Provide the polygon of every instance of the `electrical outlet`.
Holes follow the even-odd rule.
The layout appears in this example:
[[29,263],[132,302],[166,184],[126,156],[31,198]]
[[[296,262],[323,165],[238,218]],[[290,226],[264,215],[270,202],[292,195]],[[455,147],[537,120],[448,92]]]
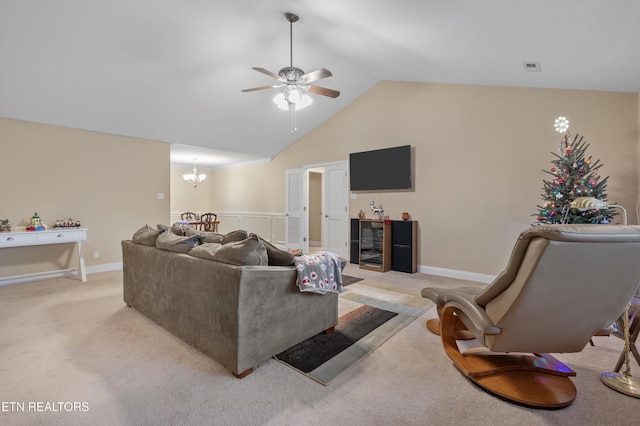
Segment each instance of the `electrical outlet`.
[[98,252],[97,250],[93,252],[93,258],[99,258],[100,254],[99,256],[99,250]]

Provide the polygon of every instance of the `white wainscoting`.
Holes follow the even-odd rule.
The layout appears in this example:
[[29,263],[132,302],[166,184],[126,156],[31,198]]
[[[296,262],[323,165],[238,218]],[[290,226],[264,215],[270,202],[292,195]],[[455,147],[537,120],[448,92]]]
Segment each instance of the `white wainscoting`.
[[[284,213],[260,212],[216,212],[219,223],[218,228],[218,233],[223,234],[236,230],[241,229],[245,230],[250,233],[254,233],[267,240],[275,244],[285,245],[285,234],[286,216]],[[172,224],[179,220],[181,212],[171,212],[171,221]],[[193,212],[199,215],[206,212]]]

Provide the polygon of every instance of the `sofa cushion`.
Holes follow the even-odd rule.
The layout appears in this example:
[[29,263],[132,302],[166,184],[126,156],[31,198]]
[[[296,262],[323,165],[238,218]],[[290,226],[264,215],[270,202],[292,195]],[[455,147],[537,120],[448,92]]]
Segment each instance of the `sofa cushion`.
[[240,241],[234,241],[223,245],[215,251],[211,259],[221,262],[236,265],[251,265],[268,266],[268,258],[265,246],[256,235]]
[[[295,264],[295,256],[288,252],[280,249],[274,245],[269,242],[258,236],[258,237],[262,242],[264,244],[267,251],[268,259],[268,266],[291,266]],[[257,235],[252,233],[250,236]]]
[[244,230],[237,230],[230,232],[225,235],[224,236],[222,240],[222,244],[228,244],[226,243],[237,241],[241,241],[245,240],[248,236],[247,232]]
[[171,232],[163,232],[158,237],[156,241],[156,247],[160,249],[176,252],[187,253],[194,247],[199,244],[199,240],[197,236],[180,236],[176,235]]
[[141,228],[133,234],[133,241],[139,244],[150,246],[156,246],[156,240],[158,236],[162,231],[151,227],[149,225],[145,225],[145,226]]
[[214,260],[213,257],[217,250],[223,246],[219,243],[203,243],[190,250],[188,254],[192,256],[210,260]]
[[222,244],[222,243],[224,239],[224,235],[213,232],[200,232],[199,235],[200,241],[203,243],[217,243]]

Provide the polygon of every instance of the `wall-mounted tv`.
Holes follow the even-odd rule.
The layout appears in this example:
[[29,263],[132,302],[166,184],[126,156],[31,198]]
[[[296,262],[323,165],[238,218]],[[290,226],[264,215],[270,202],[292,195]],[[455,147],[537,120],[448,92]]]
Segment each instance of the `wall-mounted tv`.
[[353,153],[349,155],[350,177],[350,191],[401,190],[408,190],[412,188],[412,176],[411,145],[405,145],[396,147]]

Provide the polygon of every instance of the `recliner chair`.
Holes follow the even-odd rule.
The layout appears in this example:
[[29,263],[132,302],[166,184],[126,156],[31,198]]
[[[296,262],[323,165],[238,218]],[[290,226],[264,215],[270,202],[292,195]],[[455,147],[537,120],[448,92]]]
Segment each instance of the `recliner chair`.
[[[424,288],[421,295],[435,302],[440,313],[440,331],[443,347],[458,369],[472,381],[490,393],[522,405],[541,408],[561,408],[570,405],[576,397],[576,387],[569,378],[576,373],[548,353],[581,352],[593,335],[609,327],[622,312],[640,283],[640,226],[614,225],[538,225],[521,232],[505,270],[483,290],[472,288]],[[474,348],[462,353],[456,341],[456,329],[461,329],[460,321],[485,348]]]

